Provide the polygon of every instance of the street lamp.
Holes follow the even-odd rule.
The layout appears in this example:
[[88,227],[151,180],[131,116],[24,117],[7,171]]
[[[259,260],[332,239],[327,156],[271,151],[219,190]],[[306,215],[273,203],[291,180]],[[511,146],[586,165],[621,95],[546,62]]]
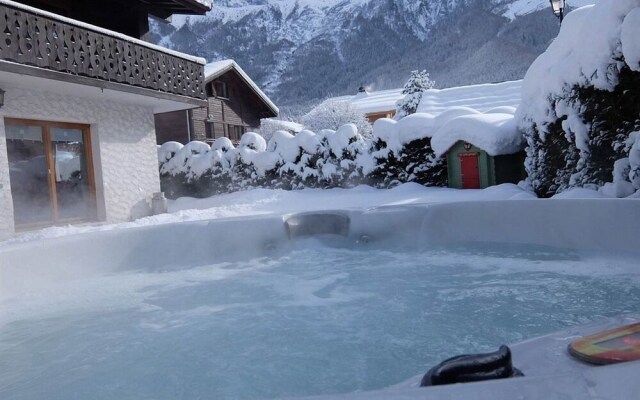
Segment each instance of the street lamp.
[[561,23],[562,23],[564,15],[565,4],[565,0],[550,0],[551,5],[553,13],[559,18],[560,22]]

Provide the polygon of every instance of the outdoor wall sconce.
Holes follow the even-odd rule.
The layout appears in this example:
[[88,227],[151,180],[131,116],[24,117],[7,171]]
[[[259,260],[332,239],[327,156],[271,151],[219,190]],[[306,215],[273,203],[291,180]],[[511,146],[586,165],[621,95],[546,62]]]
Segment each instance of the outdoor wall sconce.
[[564,15],[564,11],[566,4],[565,0],[550,0],[552,10],[555,16],[559,18],[560,22],[561,25],[563,20]]

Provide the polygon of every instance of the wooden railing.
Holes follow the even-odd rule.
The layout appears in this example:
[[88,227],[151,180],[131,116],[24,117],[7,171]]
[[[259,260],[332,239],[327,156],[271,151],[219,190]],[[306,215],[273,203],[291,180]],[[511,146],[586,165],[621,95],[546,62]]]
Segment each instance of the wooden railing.
[[204,90],[204,67],[195,61],[155,49],[152,45],[146,46],[139,41],[129,40],[115,33],[111,35],[98,29],[94,30],[81,24],[76,25],[58,20],[49,15],[45,15],[0,3],[0,60],[7,61],[71,75],[133,86],[171,94],[186,96],[202,100],[206,98]]

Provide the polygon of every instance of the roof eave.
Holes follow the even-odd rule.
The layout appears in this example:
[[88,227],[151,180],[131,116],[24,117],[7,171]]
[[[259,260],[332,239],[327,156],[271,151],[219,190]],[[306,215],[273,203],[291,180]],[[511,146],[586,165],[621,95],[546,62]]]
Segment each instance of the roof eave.
[[164,0],[162,1],[148,1],[150,6],[149,9],[150,14],[162,19],[165,19],[175,14],[204,15],[213,8],[194,0]]
[[265,93],[261,91],[236,62],[232,61],[230,64],[210,74],[205,77],[205,84],[207,84],[219,77],[234,69],[243,80],[262,101],[274,114],[273,117],[277,117],[279,114],[279,108],[267,97]]

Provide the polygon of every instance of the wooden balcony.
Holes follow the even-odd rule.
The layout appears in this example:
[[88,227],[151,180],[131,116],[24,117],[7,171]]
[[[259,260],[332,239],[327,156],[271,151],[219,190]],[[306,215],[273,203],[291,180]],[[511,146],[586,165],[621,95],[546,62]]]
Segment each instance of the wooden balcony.
[[24,7],[16,3],[0,4],[0,71],[5,71],[138,94],[179,101],[201,106],[206,104],[204,85],[204,66],[193,59],[135,39],[32,8]]

